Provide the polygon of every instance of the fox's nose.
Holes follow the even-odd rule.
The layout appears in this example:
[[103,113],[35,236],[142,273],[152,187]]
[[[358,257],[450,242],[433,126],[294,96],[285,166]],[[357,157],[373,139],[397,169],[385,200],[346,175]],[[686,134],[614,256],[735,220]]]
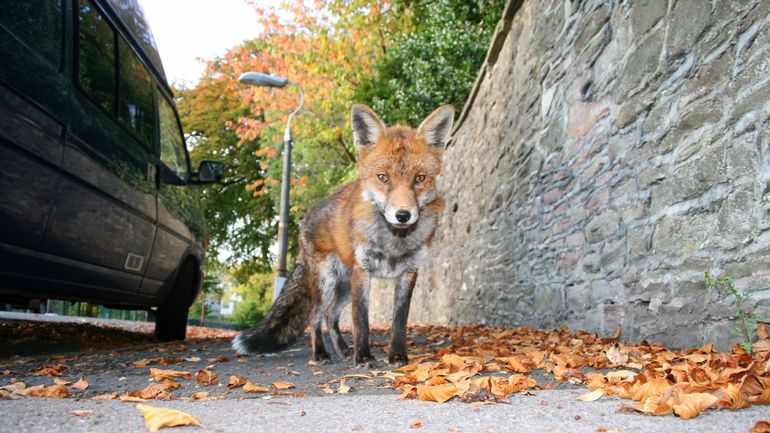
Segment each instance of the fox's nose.
[[411,216],[410,211],[402,209],[397,211],[395,215],[397,220],[401,223],[405,223],[408,222]]

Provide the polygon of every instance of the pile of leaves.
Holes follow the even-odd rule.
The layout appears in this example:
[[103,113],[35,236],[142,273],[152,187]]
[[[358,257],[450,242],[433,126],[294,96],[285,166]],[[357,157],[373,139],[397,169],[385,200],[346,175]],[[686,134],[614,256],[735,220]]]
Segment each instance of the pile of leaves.
[[740,409],[756,404],[770,404],[770,337],[764,325],[760,325],[757,333],[761,340],[753,344],[753,354],[749,354],[738,344],[728,353],[715,351],[711,343],[696,349],[673,351],[661,345],[644,342],[633,344],[620,342],[620,329],[614,337],[604,338],[584,332],[569,333],[565,327],[549,332],[529,328],[491,329],[479,326],[439,327],[422,327],[430,344],[415,351],[425,352],[411,358],[412,363],[394,371],[392,387],[402,392],[399,398],[415,398],[442,403],[454,398],[473,403],[493,403],[508,395],[535,389],[550,389],[550,384],[541,386],[528,374],[536,370],[551,374],[556,381],[565,381],[586,386],[593,391],[578,397],[584,401],[593,401],[606,396],[630,400],[622,409],[652,415],[674,414],[684,419],[694,418],[707,409]]

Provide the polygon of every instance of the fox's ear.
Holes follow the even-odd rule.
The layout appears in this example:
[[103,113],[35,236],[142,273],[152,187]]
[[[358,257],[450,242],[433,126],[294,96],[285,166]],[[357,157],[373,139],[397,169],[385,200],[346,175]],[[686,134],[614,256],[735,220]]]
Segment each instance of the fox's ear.
[[376,144],[385,130],[385,126],[373,110],[366,106],[361,104],[354,104],[351,108],[351,124],[353,135],[354,143],[357,147],[362,146],[370,146]]
[[424,139],[430,145],[434,146],[445,147],[450,138],[455,110],[453,105],[443,105],[430,114],[420,125],[417,131],[418,136]]

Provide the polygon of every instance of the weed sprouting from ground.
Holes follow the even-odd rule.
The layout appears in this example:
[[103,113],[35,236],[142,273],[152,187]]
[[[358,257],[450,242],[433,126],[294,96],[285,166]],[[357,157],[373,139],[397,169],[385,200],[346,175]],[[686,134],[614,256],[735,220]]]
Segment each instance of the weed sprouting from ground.
[[739,343],[748,354],[753,354],[753,349],[752,344],[754,340],[756,326],[762,319],[757,316],[752,316],[747,310],[746,304],[750,301],[754,291],[750,289],[740,290],[736,287],[732,278],[728,276],[718,276],[712,275],[708,272],[704,272],[704,276],[707,282],[707,286],[709,290],[718,290],[725,289],[735,298],[736,304],[736,317],[738,321],[738,326],[734,327],[731,332],[742,339]]

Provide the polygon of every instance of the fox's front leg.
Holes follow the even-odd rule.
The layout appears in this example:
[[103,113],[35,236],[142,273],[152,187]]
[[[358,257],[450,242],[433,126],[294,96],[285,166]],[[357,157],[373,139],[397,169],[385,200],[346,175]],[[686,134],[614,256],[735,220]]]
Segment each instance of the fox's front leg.
[[391,331],[391,339],[389,349],[389,363],[392,364],[404,365],[408,363],[406,343],[406,325],[408,317],[411,298],[418,272],[414,272],[408,272],[402,275],[397,284],[394,292],[393,317]]
[[354,362],[356,366],[374,367],[375,361],[370,352],[369,341],[368,302],[368,297],[371,281],[369,276],[360,266],[355,266],[351,275],[351,286],[354,351]]

